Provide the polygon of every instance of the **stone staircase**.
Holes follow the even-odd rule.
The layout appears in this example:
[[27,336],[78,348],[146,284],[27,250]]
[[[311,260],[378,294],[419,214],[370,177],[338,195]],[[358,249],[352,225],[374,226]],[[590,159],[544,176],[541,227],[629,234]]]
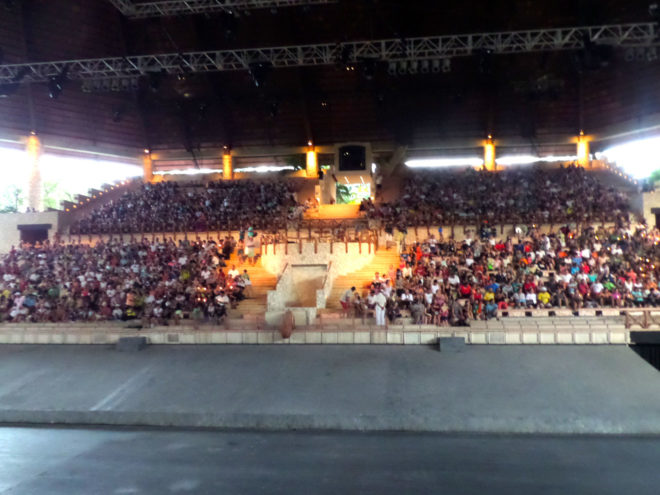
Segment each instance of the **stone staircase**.
[[241,274],[246,268],[252,282],[253,295],[239,303],[237,308],[229,310],[228,315],[230,320],[240,319],[253,321],[262,317],[266,311],[268,291],[274,290],[277,282],[277,277],[264,269],[259,261],[253,266],[247,263],[242,265],[234,253],[227,264],[225,271],[228,271],[234,264]]
[[373,261],[361,269],[346,275],[337,277],[334,281],[332,290],[326,304],[327,312],[341,311],[341,305],[339,300],[344,292],[354,286],[362,294],[373,280],[375,272],[383,273],[387,274],[391,265],[398,268],[399,260],[399,255],[396,247],[389,250],[382,248],[376,252]]

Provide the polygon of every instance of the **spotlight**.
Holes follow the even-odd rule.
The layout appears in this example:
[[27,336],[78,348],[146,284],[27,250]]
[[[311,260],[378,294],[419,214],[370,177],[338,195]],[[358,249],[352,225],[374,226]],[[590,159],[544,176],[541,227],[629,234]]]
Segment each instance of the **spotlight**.
[[635,59],[635,49],[633,48],[627,48],[624,53],[624,60],[627,62],[633,62]]
[[445,73],[447,73],[451,71],[451,59],[445,58],[447,59],[443,59],[442,64],[442,71]]
[[398,74],[401,75],[405,75],[407,72],[407,62],[404,60],[403,60],[399,62]]
[[397,66],[396,62],[389,62],[388,67],[388,74],[392,76],[396,75],[397,71]]
[[49,91],[49,95],[51,99],[57,99],[62,92],[65,80],[66,80],[69,68],[68,65],[63,67],[59,74],[56,76],[51,76],[48,81],[47,86]]
[[340,51],[339,60],[340,65],[348,71],[354,70],[353,54],[353,50],[351,46],[342,46]]
[[421,73],[424,74],[428,74],[430,70],[430,65],[428,60],[423,60],[421,63]]
[[268,62],[258,62],[249,65],[249,72],[252,77],[254,83],[257,88],[262,88],[272,68],[271,64]]
[[410,74],[417,74],[419,66],[419,62],[415,60],[414,60],[410,62],[410,65],[409,70]]
[[439,73],[441,70],[440,64],[440,60],[433,60],[432,63],[432,69],[431,69],[433,73]]
[[362,66],[362,71],[363,75],[366,80],[372,80],[375,76],[377,67],[377,63],[375,59],[365,59]]
[[49,92],[49,97],[52,99],[57,99],[61,93],[63,89],[63,85],[60,78],[56,76],[51,76],[48,81],[47,85]]

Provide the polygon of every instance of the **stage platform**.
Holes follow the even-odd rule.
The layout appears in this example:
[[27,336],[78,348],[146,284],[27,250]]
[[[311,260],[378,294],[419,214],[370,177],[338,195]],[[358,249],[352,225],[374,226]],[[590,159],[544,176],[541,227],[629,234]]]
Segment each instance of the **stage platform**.
[[0,346],[0,423],[202,427],[234,429],[289,430],[411,431],[574,434],[660,434],[660,382],[657,371],[625,346],[518,346],[469,346],[461,353],[446,353],[422,346],[195,346],[153,346],[136,353],[117,352],[110,346]]

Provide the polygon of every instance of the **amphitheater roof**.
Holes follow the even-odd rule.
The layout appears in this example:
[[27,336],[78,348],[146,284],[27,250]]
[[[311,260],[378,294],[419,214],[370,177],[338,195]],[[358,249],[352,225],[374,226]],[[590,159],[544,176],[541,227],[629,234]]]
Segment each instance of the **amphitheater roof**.
[[[63,140],[131,149],[194,149],[219,146],[299,146],[310,140],[320,144],[348,141],[417,145],[445,140],[478,139],[488,133],[538,145],[561,142],[581,129],[604,132],[653,120],[660,110],[660,71],[655,48],[604,48],[597,46],[588,50],[496,55],[479,48],[472,56],[451,58],[428,66],[397,65],[395,75],[388,63],[359,59],[318,66],[199,73],[182,65],[181,71],[155,72],[117,82],[64,80],[62,92],[55,100],[44,83],[0,87],[7,97],[0,99],[0,137],[25,135],[31,130]],[[418,0],[411,2],[384,0],[310,2],[308,6],[222,9],[195,15],[157,16],[135,20],[122,14],[116,5],[144,0],[5,0],[0,3],[0,64],[35,62],[327,43],[337,44],[374,39],[410,39],[415,37],[653,21],[646,1],[522,1],[494,0],[476,3]]]

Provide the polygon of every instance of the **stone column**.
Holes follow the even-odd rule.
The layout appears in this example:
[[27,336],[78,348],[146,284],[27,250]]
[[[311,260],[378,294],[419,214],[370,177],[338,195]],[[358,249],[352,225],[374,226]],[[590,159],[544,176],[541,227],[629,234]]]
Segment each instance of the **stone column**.
[[29,166],[28,193],[28,207],[37,211],[43,211],[43,187],[41,173],[41,143],[37,135],[34,132],[27,138],[26,149]]

